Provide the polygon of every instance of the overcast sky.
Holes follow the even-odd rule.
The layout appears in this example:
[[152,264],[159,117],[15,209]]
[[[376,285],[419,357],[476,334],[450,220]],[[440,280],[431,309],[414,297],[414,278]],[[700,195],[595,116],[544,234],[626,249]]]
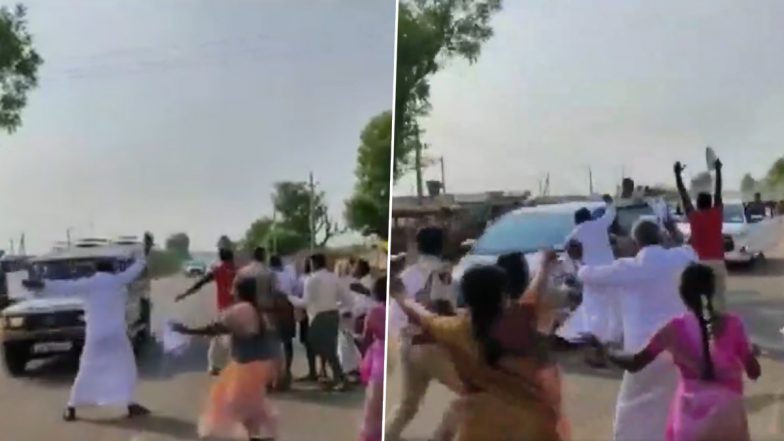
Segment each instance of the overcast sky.
[[36,46],[46,61],[40,73],[40,83],[24,113],[24,127],[12,136],[0,132],[0,248],[6,248],[9,239],[26,232],[28,252],[47,250],[55,240],[64,240],[67,227],[75,227],[75,234],[119,235],[153,230],[161,242],[168,233],[184,230],[190,234],[195,248],[211,250],[221,234],[240,236],[255,217],[271,214],[270,194],[274,181],[305,180],[312,169],[327,194],[334,215],[342,218],[343,202],[350,194],[354,183],[355,155],[361,129],[373,115],[391,107],[392,95],[395,6],[392,0],[212,0],[92,0],[26,1]]
[[[432,114],[424,123],[425,141],[431,145],[431,155],[446,157],[446,182],[449,191],[536,190],[538,180],[550,171],[553,192],[588,192],[588,166],[592,167],[597,190],[612,190],[624,170],[642,183],[672,183],[672,163],[677,159],[687,162],[690,172],[705,170],[704,147],[711,144],[724,159],[727,185],[736,189],[744,172],[762,175],[777,156],[784,155],[784,10],[784,2],[773,0],[743,2],[722,0],[596,1],[507,0],[494,22],[495,37],[485,45],[479,62],[472,66],[455,61],[432,79]],[[398,184],[398,192],[411,193],[415,182],[410,176]],[[433,168],[425,175],[429,179],[439,178],[439,168]]]

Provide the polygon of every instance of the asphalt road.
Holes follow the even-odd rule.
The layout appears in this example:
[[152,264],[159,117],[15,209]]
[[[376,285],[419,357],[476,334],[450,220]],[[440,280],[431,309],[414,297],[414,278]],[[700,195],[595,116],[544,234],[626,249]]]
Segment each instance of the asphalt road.
[[[64,423],[60,418],[62,408],[67,401],[70,385],[76,370],[74,361],[66,358],[47,360],[37,366],[33,365],[29,377],[14,380],[0,372],[0,439],[10,441],[41,441],[46,440],[69,441],[160,441],[197,439],[195,424],[202,403],[208,391],[211,379],[206,373],[206,342],[199,341],[192,344],[187,353],[175,359],[162,354],[155,343],[149,345],[139,359],[140,375],[137,398],[154,412],[150,417],[131,421],[121,418],[121,410],[96,410],[83,413],[83,420],[73,423]],[[281,416],[281,441],[349,441],[357,438],[364,394],[361,389],[342,394],[326,393],[296,384],[293,391],[272,396]],[[153,282],[154,324],[160,324],[167,316],[192,324],[206,323],[214,313],[214,288],[210,286],[182,303],[174,304],[172,298],[193,283],[183,277],[174,277]],[[295,377],[306,373],[304,351],[299,345],[295,350]]]
[[[757,383],[747,383],[746,400],[752,434],[754,441],[779,441],[784,439],[784,344],[784,337],[778,332],[784,325],[784,239],[779,249],[767,257],[767,261],[752,269],[733,269],[728,285],[728,299],[731,309],[741,315],[750,331],[754,342],[763,347],[762,367],[764,373]],[[587,368],[574,356],[569,355],[562,363],[566,376],[564,381],[566,410],[573,427],[574,441],[604,441],[612,439],[612,427],[615,402],[622,374],[618,371],[598,371]],[[432,385],[420,412],[404,434],[404,438],[410,441],[424,441],[428,438],[452,397],[451,393],[439,385]],[[395,369],[387,381],[387,413],[393,411],[399,398],[399,370]]]

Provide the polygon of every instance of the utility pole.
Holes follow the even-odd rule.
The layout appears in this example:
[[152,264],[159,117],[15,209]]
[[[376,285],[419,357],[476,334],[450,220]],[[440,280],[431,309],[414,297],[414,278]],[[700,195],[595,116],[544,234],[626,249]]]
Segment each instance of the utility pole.
[[23,256],[26,256],[25,236],[25,235],[26,234],[22,233],[20,238],[19,245],[19,254]]
[[15,255],[15,247],[14,240],[12,239],[9,240],[10,246],[10,255]]
[[71,243],[71,232],[73,228],[74,227],[70,227],[66,229],[66,234],[67,244],[70,249]]
[[273,204],[273,208],[272,223],[271,229],[272,245],[271,243],[272,253],[277,256],[278,252],[277,225],[277,209]]
[[313,174],[313,172],[310,172],[309,177],[309,219],[310,241],[310,249],[312,252],[315,248],[315,206],[315,184]]
[[422,205],[423,201],[423,191],[422,168],[422,145],[419,139],[417,139],[414,146],[415,148],[415,163],[416,181],[417,197],[419,205]]
[[445,180],[445,171],[444,156],[440,156],[441,176],[441,186],[442,194],[446,194],[447,193]]
[[588,170],[589,180],[589,196],[592,196],[594,193],[593,183],[592,176],[592,170],[589,166]]

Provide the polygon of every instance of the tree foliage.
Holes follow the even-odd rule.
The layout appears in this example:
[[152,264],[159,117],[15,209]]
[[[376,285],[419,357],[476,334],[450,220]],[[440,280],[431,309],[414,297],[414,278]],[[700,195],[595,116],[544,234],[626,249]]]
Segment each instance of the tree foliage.
[[450,59],[458,57],[473,63],[479,58],[482,44],[494,35],[490,22],[494,13],[501,9],[501,0],[400,0],[398,18],[398,40],[395,108],[395,138],[393,172],[394,179],[398,179],[411,164],[413,151],[420,142],[420,128],[416,120],[429,112],[430,78]]
[[188,235],[182,231],[171,235],[166,239],[165,246],[166,251],[170,252],[182,260],[190,259],[190,240]]
[[748,195],[753,193],[757,191],[761,183],[756,180],[749,172],[743,176],[740,186],[741,194]]
[[766,176],[766,180],[770,186],[778,188],[784,186],[784,156],[775,161],[769,170]]
[[241,244],[244,249],[249,250],[257,246],[272,247],[273,243],[277,245],[277,253],[282,254],[290,254],[309,247],[310,243],[310,212],[311,194],[313,195],[316,247],[323,247],[332,238],[343,231],[329,215],[324,192],[317,190],[311,191],[307,182],[294,182],[288,181],[276,183],[272,199],[278,218],[274,221],[270,216],[263,216],[252,223],[246,232]]
[[366,235],[375,234],[386,238],[388,231],[390,184],[390,166],[392,123],[392,115],[390,111],[386,111],[372,118],[362,131],[360,138],[361,142],[358,149],[356,174],[357,180],[353,196],[346,203],[346,209],[345,216],[348,226]]
[[0,7],[0,130],[12,133],[22,125],[21,113],[27,103],[28,92],[37,85],[37,77],[38,69],[43,61],[42,57],[34,50],[32,38],[27,26],[26,13],[26,8],[20,4],[14,8]]

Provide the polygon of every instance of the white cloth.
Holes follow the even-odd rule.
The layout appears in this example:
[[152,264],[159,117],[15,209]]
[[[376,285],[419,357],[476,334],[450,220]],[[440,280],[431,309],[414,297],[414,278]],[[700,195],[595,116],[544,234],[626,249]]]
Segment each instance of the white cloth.
[[275,270],[276,275],[276,279],[277,289],[281,292],[288,296],[296,295],[297,288],[296,286],[298,282],[296,274],[293,269],[285,268],[281,270]]
[[[444,262],[437,257],[424,255],[418,258],[417,262],[403,270],[400,276],[406,294],[409,299],[413,299],[415,295],[424,288],[430,274],[434,271],[441,270],[444,266]],[[389,321],[388,328],[388,332],[394,337],[399,336],[401,331],[408,325],[408,320],[405,314],[396,302],[390,302],[389,306],[390,310],[388,316]]]
[[347,373],[357,371],[359,370],[361,361],[361,353],[360,353],[353,336],[353,329],[348,326],[341,325],[338,335],[338,357],[343,371]]
[[[613,293],[614,288],[605,286],[584,286],[582,292],[582,301],[578,307],[558,330],[557,335],[568,341],[578,340],[583,334],[591,333],[604,342],[619,342],[623,339],[620,307],[617,298]],[[610,242],[609,229],[616,216],[616,208],[610,203],[606,208],[605,212],[600,218],[588,221],[576,226],[568,237],[567,242],[573,239],[579,241],[583,248],[583,262],[587,265],[608,265],[614,261],[614,253]]]
[[616,209],[614,205],[608,204],[604,213],[600,218],[584,222],[576,226],[567,238],[567,242],[574,239],[580,242],[583,248],[583,263],[587,265],[603,265],[612,263],[614,259],[614,255],[610,240],[609,229],[616,217]]
[[[672,319],[687,311],[679,295],[679,279],[684,269],[698,258],[689,246],[666,249],[660,246],[650,246],[641,250],[635,258],[619,259],[611,265],[599,266],[584,266],[579,272],[579,277],[584,286],[606,286],[616,288],[615,292],[620,298],[623,324],[624,352],[637,353],[647,344],[654,334]],[[677,369],[669,357],[660,357],[637,374],[625,374],[617,404],[615,423],[615,441],[658,441],[664,439],[669,408],[677,385]]]
[[187,349],[191,341],[191,337],[177,332],[173,330],[173,326],[174,320],[168,319],[163,322],[160,340],[164,353],[174,355],[180,355]]
[[337,275],[327,270],[323,269],[313,273],[304,280],[304,291],[303,298],[298,298],[290,295],[289,299],[294,306],[305,309],[309,317],[312,319],[321,312],[338,311],[344,307],[350,308],[352,303],[350,294],[348,289]]
[[79,369],[71,391],[69,406],[126,406],[133,402],[133,397],[137,379],[137,368],[132,346],[127,334],[126,321],[127,285],[140,276],[145,267],[145,259],[139,258],[122,273],[114,274],[99,272],[92,276],[74,280],[50,280],[45,283],[44,294],[55,296],[77,296],[84,300],[86,328],[85,343],[79,362]]

